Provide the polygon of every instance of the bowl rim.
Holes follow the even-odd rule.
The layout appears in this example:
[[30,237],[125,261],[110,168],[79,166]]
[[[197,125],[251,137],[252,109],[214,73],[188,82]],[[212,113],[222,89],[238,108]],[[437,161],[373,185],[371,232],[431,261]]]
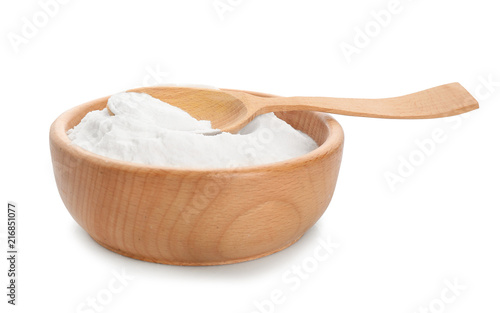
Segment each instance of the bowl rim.
[[[152,172],[161,173],[194,174],[226,174],[249,173],[283,170],[295,167],[299,167],[304,164],[316,159],[321,159],[336,152],[343,147],[344,139],[344,133],[340,124],[330,114],[310,111],[302,111],[306,114],[311,114],[327,125],[328,133],[326,140],[315,149],[303,155],[285,160],[259,165],[244,166],[228,168],[210,168],[182,167],[151,165],[142,163],[121,160],[96,154],[72,143],[67,134],[66,127],[69,122],[73,119],[76,113],[84,110],[88,113],[96,110],[90,110],[90,108],[107,100],[111,96],[107,96],[81,104],[70,109],[61,114],[51,125],[49,136],[50,144],[58,147],[78,159],[82,159],[102,167],[117,168],[126,168],[135,172],[150,173]],[[273,97],[274,95],[250,91],[244,91],[252,94],[264,97]]]

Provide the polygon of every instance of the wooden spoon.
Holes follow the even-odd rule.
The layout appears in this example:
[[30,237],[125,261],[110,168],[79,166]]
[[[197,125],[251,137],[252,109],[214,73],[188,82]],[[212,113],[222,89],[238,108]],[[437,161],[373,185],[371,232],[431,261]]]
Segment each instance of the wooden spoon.
[[399,119],[420,119],[446,117],[463,113],[479,108],[478,102],[465,88],[458,83],[451,83],[404,96],[380,99],[361,99],[318,97],[262,97],[241,91],[192,88],[184,87],[152,87],[129,90],[131,92],[143,92],[182,109],[198,120],[208,120],[212,122],[212,127],[227,132],[236,133],[258,115],[271,112],[285,111],[308,110],[354,116]]

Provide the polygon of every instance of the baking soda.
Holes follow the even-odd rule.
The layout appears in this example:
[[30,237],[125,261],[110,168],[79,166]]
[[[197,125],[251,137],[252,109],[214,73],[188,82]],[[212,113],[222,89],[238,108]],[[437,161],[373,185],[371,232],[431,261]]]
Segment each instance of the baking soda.
[[159,166],[190,168],[227,168],[260,165],[282,161],[303,155],[317,148],[317,144],[309,137],[291,126],[271,113],[258,116],[237,134],[223,133],[212,136],[206,136],[198,132],[212,130],[210,121],[198,121],[183,110],[143,93],[126,92],[111,96],[107,102],[112,114],[106,109],[89,112],[78,125],[67,132],[72,143],[96,154],[120,160]]

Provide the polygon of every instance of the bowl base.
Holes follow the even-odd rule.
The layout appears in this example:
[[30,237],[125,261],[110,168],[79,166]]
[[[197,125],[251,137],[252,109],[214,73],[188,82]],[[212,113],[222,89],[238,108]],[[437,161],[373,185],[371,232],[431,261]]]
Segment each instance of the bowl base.
[[132,254],[126,251],[114,248],[90,236],[93,240],[106,249],[126,257],[132,258],[137,260],[149,262],[169,265],[186,266],[207,266],[222,265],[238,263],[249,261],[257,259],[276,253],[285,249],[289,247],[298,241],[303,235],[302,235],[289,243],[275,250],[252,256],[238,259],[233,259],[224,261],[208,262],[187,262],[158,259],[144,257]]

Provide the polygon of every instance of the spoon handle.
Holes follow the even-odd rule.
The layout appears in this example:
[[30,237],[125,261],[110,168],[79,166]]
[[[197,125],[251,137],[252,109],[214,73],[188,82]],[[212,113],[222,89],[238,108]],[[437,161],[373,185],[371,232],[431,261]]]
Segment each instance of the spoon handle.
[[278,97],[260,98],[254,102],[257,114],[261,114],[278,111],[310,110],[345,115],[354,116],[399,119],[417,119],[436,118],[456,115],[470,111],[479,108],[478,102],[463,86],[458,83],[451,83],[404,96],[380,99],[360,99],[340,98],[318,97]]

